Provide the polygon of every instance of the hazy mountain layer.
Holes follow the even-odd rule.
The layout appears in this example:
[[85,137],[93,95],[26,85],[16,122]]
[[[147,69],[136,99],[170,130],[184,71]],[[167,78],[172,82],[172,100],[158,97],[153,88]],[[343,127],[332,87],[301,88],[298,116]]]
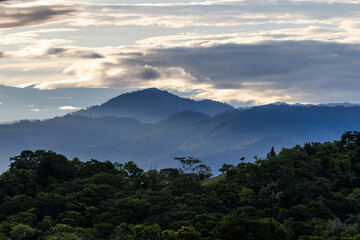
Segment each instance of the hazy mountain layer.
[[[293,106],[285,105],[268,105],[242,110],[226,111],[213,116],[193,111],[185,111],[176,113],[156,123],[143,123],[133,118],[103,117],[93,118],[76,115],[69,115],[44,121],[22,121],[18,123],[6,125],[0,125],[0,136],[1,170],[7,169],[9,156],[14,156],[26,149],[33,150],[38,149],[53,150],[64,154],[70,157],[78,157],[84,161],[93,158],[123,162],[133,160],[143,168],[155,168],[173,167],[173,158],[180,156],[193,156],[199,158],[216,170],[224,163],[236,163],[244,155],[248,161],[253,161],[254,154],[262,158],[273,145],[278,152],[282,148],[304,143],[308,141],[325,141],[337,139],[342,133],[360,129],[360,107]],[[162,103],[146,103],[148,107],[145,115],[151,115],[151,107]],[[160,109],[166,109],[160,106],[153,111],[158,113]]]

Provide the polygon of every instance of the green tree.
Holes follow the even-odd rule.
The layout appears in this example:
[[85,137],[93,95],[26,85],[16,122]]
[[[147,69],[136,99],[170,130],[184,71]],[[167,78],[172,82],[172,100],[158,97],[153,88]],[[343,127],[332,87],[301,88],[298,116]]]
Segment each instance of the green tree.
[[178,161],[182,164],[182,168],[183,168],[185,172],[192,172],[196,171],[196,166],[202,162],[197,158],[191,157],[175,157],[174,159]]
[[230,164],[223,164],[221,168],[218,170],[224,174],[226,173],[230,170],[235,169],[235,166]]
[[14,226],[10,233],[11,238],[15,240],[21,240],[28,239],[32,239],[33,235],[33,230],[30,226],[23,224],[19,224],[15,226]]
[[184,226],[176,232],[180,240],[200,240],[201,238],[201,234],[195,230],[193,226]]
[[140,225],[136,225],[133,227],[131,229],[136,240],[152,240],[159,239],[161,235],[161,230],[160,226],[156,224],[151,225],[147,225],[141,224]]
[[162,238],[165,240],[180,240],[180,236],[179,238],[178,233],[173,230],[166,230],[162,232]]
[[274,149],[274,147],[272,147],[270,151],[267,155],[267,159],[269,159],[276,156],[277,155]]

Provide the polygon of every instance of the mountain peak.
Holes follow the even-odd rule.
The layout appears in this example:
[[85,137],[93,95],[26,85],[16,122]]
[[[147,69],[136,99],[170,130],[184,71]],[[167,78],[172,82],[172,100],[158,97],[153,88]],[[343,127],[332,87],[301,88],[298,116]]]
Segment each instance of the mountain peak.
[[157,88],[146,88],[148,89],[139,90],[139,92],[166,92],[168,91],[161,90]]
[[126,93],[118,96],[119,97],[123,95],[127,95],[142,94],[157,94],[159,93],[172,94],[164,90],[161,90],[157,88],[145,88],[147,89],[143,89],[131,92]]
[[202,101],[197,101],[190,99],[182,98],[167,91],[154,88],[140,90],[123,94],[116,97],[99,106],[95,106],[87,109],[76,112],[75,114],[91,117],[101,117],[105,116],[126,117],[135,118],[143,122],[151,123],[159,121],[179,112],[186,111],[193,111],[209,115],[214,115],[221,112],[234,109],[233,107],[227,104],[210,100]]
[[283,106],[286,105],[284,106],[290,105],[285,102],[275,102],[268,105],[277,106]]
[[149,107],[148,110],[152,107],[156,108],[162,106],[160,105],[168,104],[167,102],[175,99],[179,99],[181,98],[166,91],[155,88],[149,88],[141,90],[125,93],[111,99],[105,103],[99,106],[106,107],[110,107],[132,109],[137,108],[141,106],[145,106]]

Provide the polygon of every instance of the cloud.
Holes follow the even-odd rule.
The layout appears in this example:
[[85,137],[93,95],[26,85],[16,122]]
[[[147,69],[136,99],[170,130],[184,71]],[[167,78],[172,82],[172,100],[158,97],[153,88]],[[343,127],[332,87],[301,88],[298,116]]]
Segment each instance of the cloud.
[[62,21],[69,18],[73,17],[78,10],[83,6],[79,3],[73,3],[61,1],[40,1],[18,2],[11,4],[6,4],[9,1],[5,1],[5,4],[0,4],[0,28],[10,28],[28,26],[45,24],[46,23]]
[[[87,58],[92,59],[103,58],[104,56],[91,49],[78,47],[62,47],[42,46],[38,46],[43,44],[39,44],[35,45],[31,45],[22,49],[17,51],[13,51],[3,52],[0,57],[13,58],[17,58],[36,59],[56,57],[57,58]],[[47,44],[52,45],[51,41],[48,41]]]
[[152,9],[142,7],[118,9],[110,9],[106,8],[101,11],[92,11],[82,12],[79,17],[71,20],[71,25],[76,26],[99,26],[104,25],[129,26],[133,25],[138,26],[154,26],[169,28],[182,28],[190,26],[217,27],[242,26],[246,25],[267,24],[283,24],[287,23],[304,24],[306,23],[311,24],[324,22],[319,20],[310,18],[299,13],[259,13],[239,12],[240,7],[235,7],[231,10],[217,12],[215,8],[211,9],[193,9],[193,5],[186,8],[177,6],[175,7],[152,7]]
[[30,111],[35,112],[46,112],[47,110],[48,109],[43,109],[34,108],[30,109]]
[[146,80],[150,80],[157,79],[161,77],[161,75],[160,71],[156,69],[146,65],[147,66],[142,67],[138,66],[133,69],[134,73],[135,76],[140,79]]
[[354,0],[336,1],[325,0],[311,1],[271,0],[263,0],[259,1],[251,0],[245,0],[243,1],[202,1],[179,3],[157,3],[139,4],[135,2],[134,4],[90,4],[86,11],[81,12],[76,19],[72,20],[71,24],[77,26],[98,26],[102,25],[133,26],[157,26],[169,28],[180,28],[192,26],[213,27],[221,27],[255,25],[258,27],[261,23],[269,27],[269,24],[287,24],[292,25],[315,24],[337,24],[334,18],[347,18],[351,19],[358,16],[356,9],[359,5],[359,2]]
[[82,109],[82,108],[71,106],[62,106],[57,109],[62,110],[78,110]]
[[179,67],[174,67],[170,66],[166,67],[155,67],[145,64],[143,65],[132,62],[127,62],[123,59],[109,58],[104,59],[90,60],[74,63],[64,70],[64,74],[68,75],[69,77],[63,80],[45,81],[36,85],[37,88],[44,89],[49,89],[71,87],[99,87],[122,88],[144,88],[155,85],[162,88],[168,88],[181,89],[182,91],[191,90],[191,87],[196,79],[189,73]]
[[[106,2],[86,0],[80,3],[62,0],[41,1],[8,1],[0,3],[0,24],[17,27],[13,29],[3,29],[0,33],[0,44],[6,47],[1,49],[0,82],[14,86],[33,85],[41,89],[49,89],[69,87],[116,88],[128,89],[154,87],[175,90],[196,98],[211,98],[222,101],[245,102],[257,104],[275,101],[301,102],[360,101],[359,82],[359,63],[360,25],[359,2],[351,0],[242,0],[207,0],[155,3],[136,0],[123,3],[111,0]],[[54,22],[53,28],[35,26]],[[25,29],[19,26],[34,26]]]
[[62,34],[66,32],[75,32],[79,30],[72,28],[52,28],[50,29],[40,29],[29,31],[22,31],[14,33],[8,34],[1,34],[1,31],[0,34],[0,44],[5,45],[23,45],[27,44],[34,45],[38,44],[39,42],[43,45],[49,45],[45,43],[48,42],[54,42],[54,40],[58,42],[62,41],[62,43],[67,42],[72,42],[71,40],[63,39],[43,39],[39,39],[40,34],[54,34],[52,33]]
[[45,51],[44,56],[48,56],[50,55],[62,57],[79,58],[103,58],[104,56],[100,54],[90,50],[86,50],[72,49],[70,48],[68,49],[60,47],[52,47],[54,48],[49,48]]
[[311,26],[302,27],[284,28],[273,30],[259,30],[255,32],[246,32],[211,34],[185,33],[174,35],[151,37],[137,41],[137,44],[144,47],[153,48],[163,48],[186,47],[208,47],[227,44],[258,44],[267,41],[316,41],[326,42],[349,43],[360,43],[360,25],[355,21],[351,21],[347,19],[337,19],[338,23],[342,23],[337,27]]
[[190,92],[193,98],[210,98],[222,101],[254,102],[256,104],[260,104],[278,101],[297,102],[327,102],[360,101],[360,84],[358,80],[360,76],[360,47],[356,45],[313,41],[269,41],[255,44],[226,44],[203,47],[159,48],[149,49],[142,55],[120,55],[116,57],[115,52],[111,57],[74,63],[64,71],[69,77],[65,79],[54,81],[45,81],[36,85],[37,88],[82,87],[142,88],[153,87],[176,90],[182,92]]

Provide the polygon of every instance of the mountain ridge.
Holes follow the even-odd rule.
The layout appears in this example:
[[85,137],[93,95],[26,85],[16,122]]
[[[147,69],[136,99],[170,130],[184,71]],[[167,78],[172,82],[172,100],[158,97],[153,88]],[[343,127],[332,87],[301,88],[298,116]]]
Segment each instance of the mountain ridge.
[[[0,169],[6,169],[9,162],[9,157],[17,155],[23,150],[35,150],[39,149],[50,150],[63,153],[71,157],[78,157],[83,160],[94,158],[101,160],[109,160],[121,162],[134,161],[143,168],[148,168],[152,166],[163,167],[172,167],[174,157],[189,156],[198,157],[215,170],[220,168],[223,162],[236,164],[240,157],[246,156],[247,161],[252,161],[255,154],[262,158],[273,146],[277,151],[284,147],[291,147],[295,144],[303,144],[308,141],[324,141],[336,139],[346,131],[360,131],[360,106],[297,106],[285,104],[273,104],[238,110],[231,108],[213,115],[204,114],[193,109],[189,110],[175,109],[180,111],[173,113],[166,111],[161,116],[154,114],[161,120],[154,122],[145,122],[138,119],[134,116],[86,116],[79,114],[72,114],[41,121],[22,121],[12,124],[0,124],[0,150],[1,156]],[[152,97],[153,92],[183,101],[180,97],[158,90],[153,89],[148,91]],[[145,109],[147,116],[151,116],[152,111],[158,112],[158,107],[150,107]],[[185,100],[191,104],[197,101]],[[121,94],[119,100],[124,101]],[[159,102],[151,105],[159,106]],[[115,104],[118,99],[114,98]]]

